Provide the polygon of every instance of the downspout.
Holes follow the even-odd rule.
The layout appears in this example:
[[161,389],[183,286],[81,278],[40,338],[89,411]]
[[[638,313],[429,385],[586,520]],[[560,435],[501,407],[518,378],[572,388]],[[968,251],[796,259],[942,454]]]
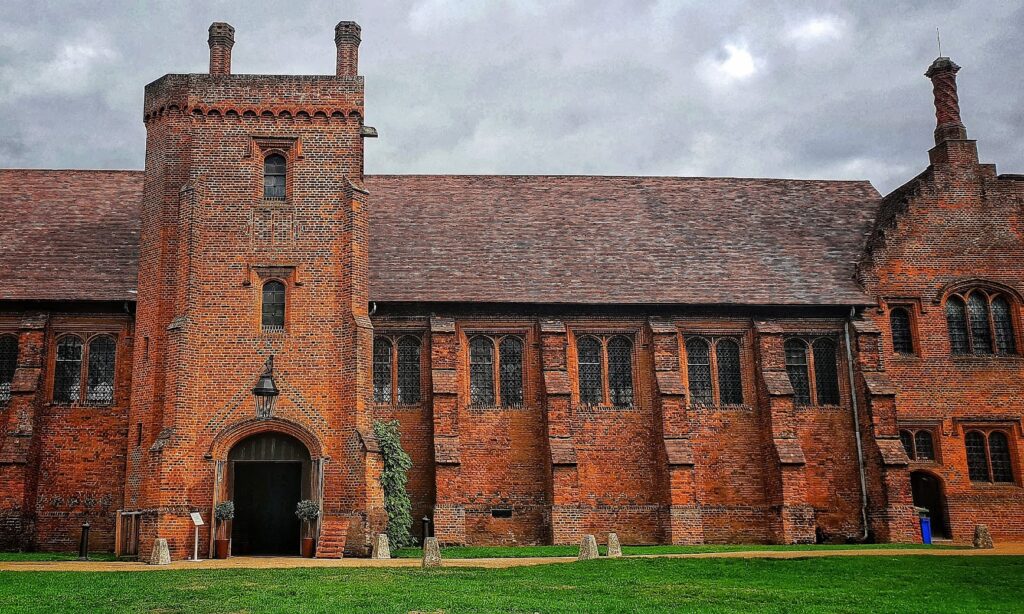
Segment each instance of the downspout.
[[861,514],[862,530],[861,541],[867,541],[869,530],[867,511],[868,503],[862,439],[859,418],[858,401],[854,371],[850,329],[852,328],[855,311],[855,307],[851,306],[847,322],[844,328],[847,364],[851,395],[851,402],[854,424],[861,496]]

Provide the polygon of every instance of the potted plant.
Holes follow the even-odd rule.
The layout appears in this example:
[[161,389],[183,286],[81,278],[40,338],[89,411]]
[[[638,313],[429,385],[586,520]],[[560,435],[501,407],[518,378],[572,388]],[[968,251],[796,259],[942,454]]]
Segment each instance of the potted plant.
[[313,558],[315,551],[315,539],[313,535],[315,523],[320,514],[320,508],[313,500],[302,500],[298,502],[296,509],[296,515],[304,524],[304,534],[301,540],[301,555],[306,558]]
[[215,556],[219,559],[227,559],[230,553],[230,534],[227,534],[228,521],[232,520],[235,515],[235,507],[233,501],[224,501],[217,504],[215,507],[214,515],[217,522],[217,530],[219,537],[215,539]]

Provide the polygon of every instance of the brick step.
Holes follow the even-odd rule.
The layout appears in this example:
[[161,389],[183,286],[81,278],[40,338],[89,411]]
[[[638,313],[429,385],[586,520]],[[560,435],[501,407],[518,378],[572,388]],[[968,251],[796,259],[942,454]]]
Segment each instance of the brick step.
[[347,532],[350,520],[347,516],[325,515],[322,520],[320,534],[316,550],[316,558],[339,558],[343,556],[347,538]]

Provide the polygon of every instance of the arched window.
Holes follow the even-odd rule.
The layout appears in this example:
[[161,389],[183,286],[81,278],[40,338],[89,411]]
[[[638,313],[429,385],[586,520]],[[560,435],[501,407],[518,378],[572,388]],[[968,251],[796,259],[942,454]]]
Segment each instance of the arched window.
[[609,398],[611,404],[617,407],[630,407],[633,403],[632,360],[632,342],[625,337],[617,336],[610,339],[607,344],[608,360]]
[[284,284],[275,280],[264,283],[262,290],[262,328],[269,330],[279,330],[283,329],[285,320],[285,288]]
[[815,340],[813,347],[813,364],[818,405],[839,405],[839,394],[836,345],[833,340],[826,338]]
[[277,200],[285,198],[286,192],[286,160],[281,154],[271,154],[265,158],[264,165],[264,198]]
[[493,406],[495,402],[494,379],[494,347],[493,342],[489,337],[478,336],[471,339],[469,348],[470,358],[470,402],[473,407]]
[[687,374],[691,404],[696,406],[713,405],[713,396],[710,353],[708,341],[696,337],[686,340]]
[[894,352],[898,354],[910,355],[914,354],[914,348],[911,325],[911,320],[910,315],[907,309],[902,307],[897,307],[890,310],[890,325]]
[[16,368],[17,364],[18,346],[18,337],[11,335],[0,336],[0,405],[7,404],[11,396],[11,386]]
[[740,351],[738,343],[731,339],[721,339],[716,344],[716,366],[718,378],[720,404],[726,405],[738,405],[743,404],[743,398],[740,363]]
[[980,289],[974,289],[964,293],[950,296],[946,303],[947,318],[952,352],[956,354],[966,354],[985,355],[997,354],[1004,355],[1017,353],[1012,302],[1005,296]]
[[519,337],[509,336],[501,340],[499,347],[500,389],[501,405],[507,407],[520,407],[523,403],[523,342]]
[[968,334],[966,318],[966,309],[963,300],[958,297],[952,297],[947,301],[946,308],[946,314],[952,354],[966,354],[970,353],[970,347],[968,339]]
[[1008,439],[1005,433],[998,431],[994,431],[989,434],[988,441],[992,472],[992,481],[1006,483],[1013,482],[1013,476]]
[[899,435],[902,445],[909,459],[914,460],[914,436],[912,432],[908,430],[900,430]]
[[601,343],[598,339],[590,336],[578,338],[577,345],[577,355],[579,382],[579,397],[581,405],[599,405],[603,399],[603,370],[601,361],[602,355]]
[[97,335],[89,342],[88,353],[88,365],[86,399],[87,404],[95,406],[104,406],[113,404],[116,349],[116,342],[110,335]]
[[914,435],[915,456],[911,458],[918,460],[934,460],[935,456],[932,435],[930,431],[926,430],[918,430]]
[[53,392],[53,400],[57,403],[73,403],[79,400],[81,384],[83,345],[82,340],[72,334],[59,339],[57,343]]
[[970,294],[967,301],[967,309],[969,318],[972,350],[974,354],[989,354],[993,353],[988,308],[985,298],[978,291]]
[[989,481],[989,468],[987,454],[987,442],[984,434],[979,431],[971,431],[965,434],[965,444],[969,476],[971,481],[976,481],[985,482]]
[[998,296],[991,301],[992,318],[996,343],[996,349],[999,354],[1016,354],[1016,349],[1010,304],[1003,296]]
[[811,401],[809,380],[809,376],[806,344],[801,339],[791,339],[786,341],[784,346],[786,367],[794,393],[793,399],[796,405],[809,405]]
[[404,405],[413,405],[420,402],[421,384],[420,364],[421,358],[421,344],[418,338],[410,336],[403,336],[398,343],[398,403]]
[[392,403],[392,344],[389,339],[377,336],[374,340],[373,353],[373,387],[375,403],[388,404]]

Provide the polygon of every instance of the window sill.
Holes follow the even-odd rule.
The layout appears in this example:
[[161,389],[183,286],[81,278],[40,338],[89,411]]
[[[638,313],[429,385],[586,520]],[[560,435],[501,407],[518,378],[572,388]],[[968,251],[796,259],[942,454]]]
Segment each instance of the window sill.
[[423,403],[421,402],[409,404],[410,403],[402,404],[379,402],[374,401],[371,405],[374,409],[385,410],[408,411],[419,410],[423,408]]
[[78,409],[119,409],[122,407],[116,403],[102,404],[95,404],[75,402],[60,402],[50,400],[48,406],[57,408]]
[[620,405],[600,404],[598,405],[576,405],[575,408],[578,411],[628,411],[636,409],[635,404],[625,405]]
[[999,362],[1018,362],[1024,360],[1024,357],[1018,354],[950,354],[950,358],[955,362],[972,363],[989,363],[994,361]]
[[512,405],[508,406],[500,405],[470,405],[466,406],[466,409],[472,411],[511,411],[529,409],[529,405],[523,404],[521,405]]
[[753,406],[743,403],[745,404],[691,404],[687,405],[688,409],[696,411],[704,410],[737,411],[753,410]]
[[979,482],[971,481],[970,484],[972,488],[983,490],[1015,490],[1020,487],[1014,482]]
[[268,335],[284,335],[286,331],[283,326],[261,326],[261,334]]

